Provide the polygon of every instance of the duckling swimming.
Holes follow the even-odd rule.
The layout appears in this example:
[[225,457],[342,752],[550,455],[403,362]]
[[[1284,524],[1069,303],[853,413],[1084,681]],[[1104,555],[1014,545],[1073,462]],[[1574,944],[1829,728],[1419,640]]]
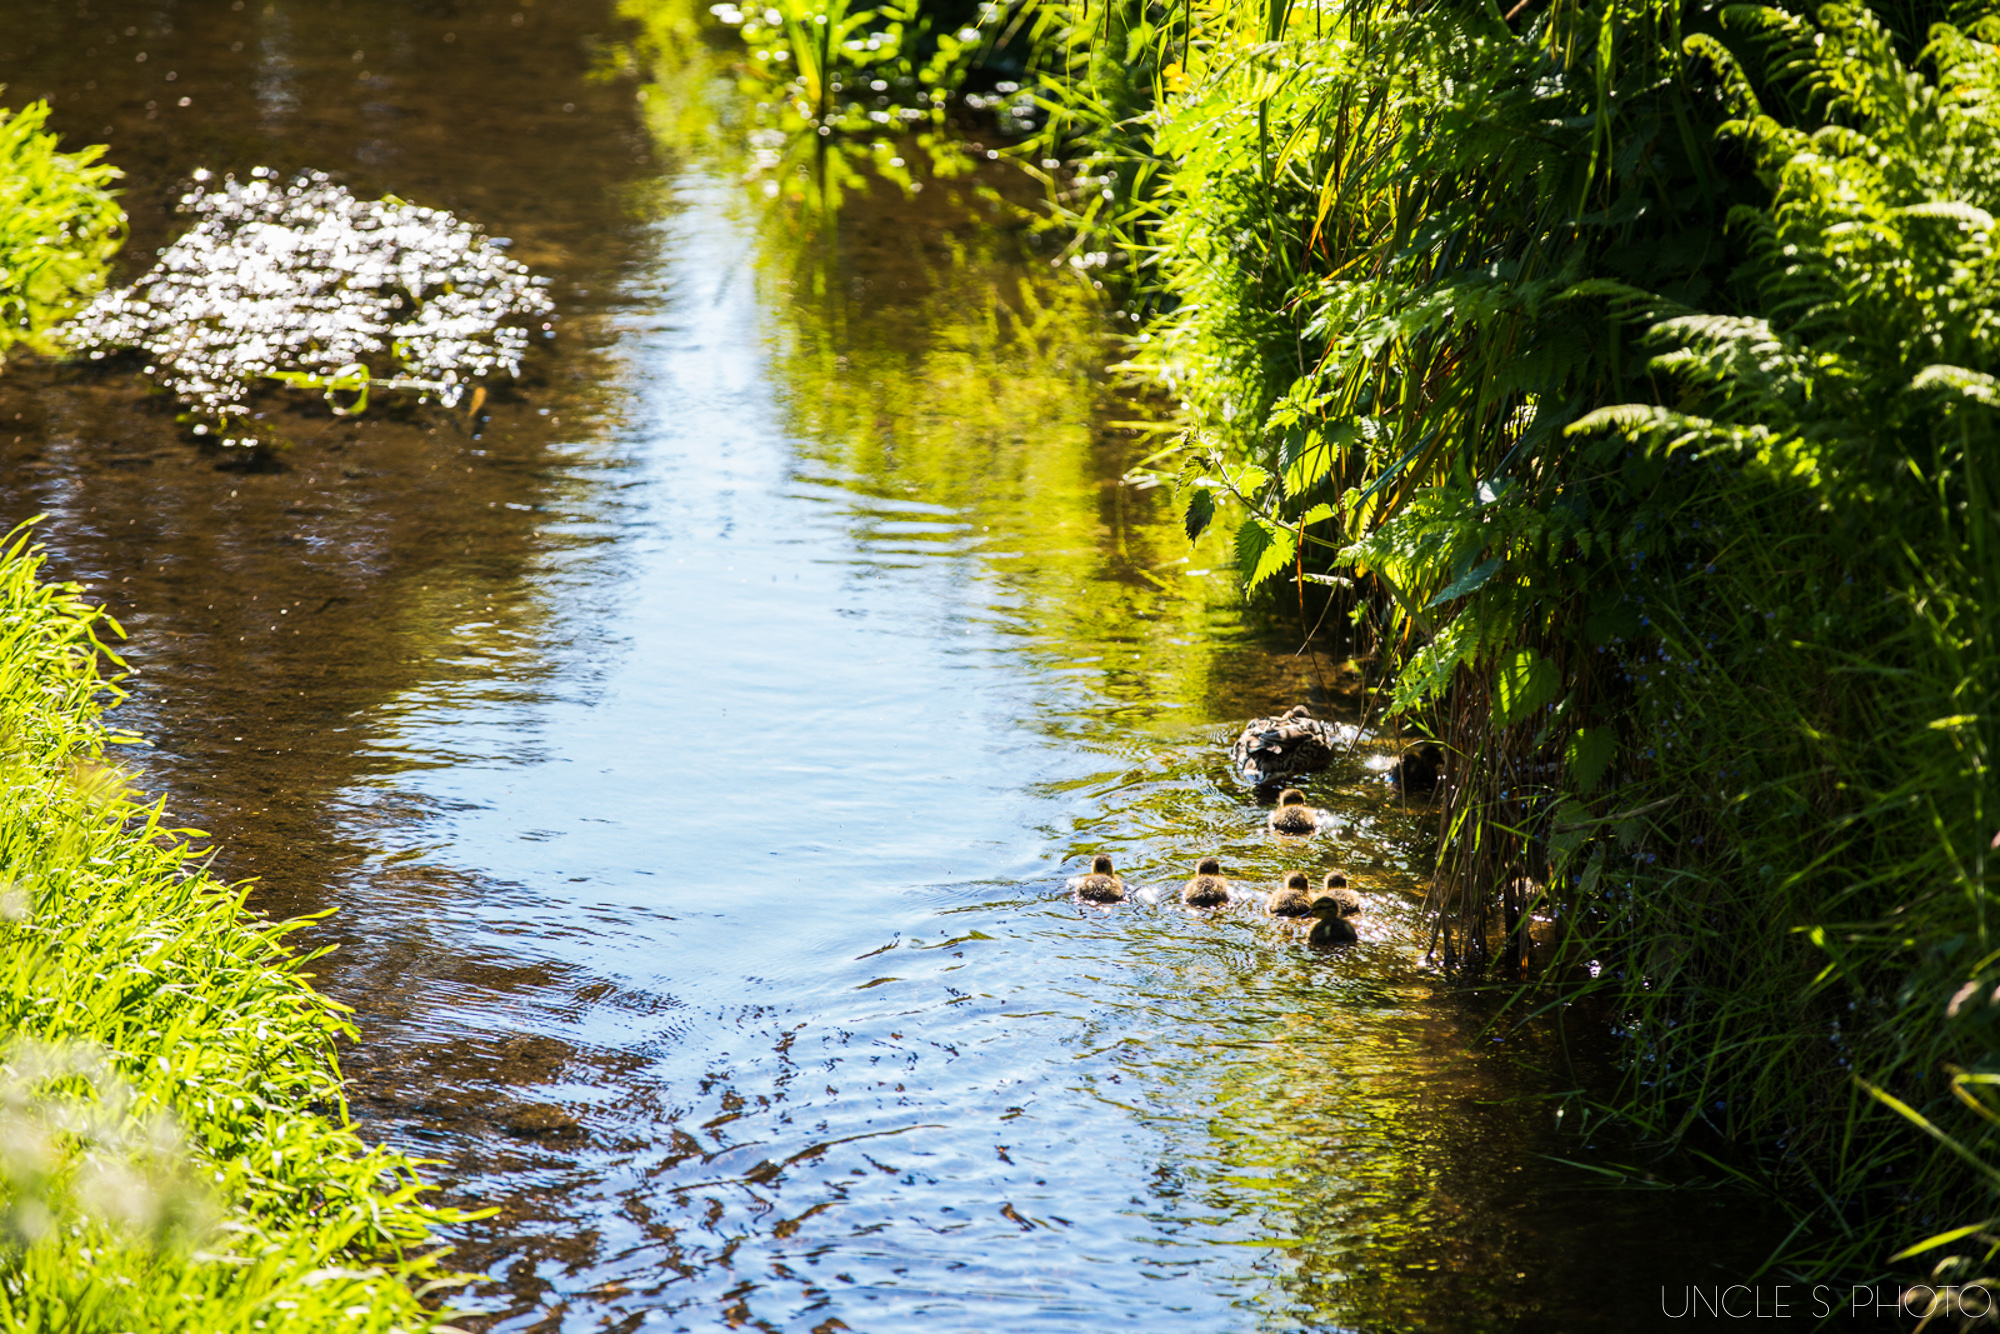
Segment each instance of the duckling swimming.
[[1359,939],[1359,933],[1351,918],[1341,912],[1335,899],[1322,896],[1314,900],[1311,906],[1314,923],[1308,936],[1308,944],[1317,947],[1356,943]]
[[1308,893],[1309,881],[1303,872],[1293,871],[1287,877],[1284,887],[1272,895],[1266,905],[1267,912],[1273,916],[1302,917],[1312,912],[1312,903]]
[[1318,832],[1322,812],[1306,805],[1304,796],[1299,790],[1288,788],[1281,792],[1278,806],[1269,817],[1267,823],[1269,829],[1280,834],[1303,836]]
[[1360,897],[1348,884],[1346,877],[1338,871],[1331,871],[1326,874],[1322,888],[1314,892],[1312,908],[1317,913],[1323,904],[1331,903],[1336,916],[1345,917],[1361,914],[1363,906]]
[[1388,770],[1389,779],[1398,792],[1406,796],[1430,793],[1436,788],[1444,775],[1446,752],[1440,744],[1434,741],[1427,741],[1407,747]]
[[1230,899],[1229,881],[1222,876],[1218,859],[1212,856],[1202,858],[1196,868],[1196,875],[1186,884],[1181,894],[1182,903],[1192,907],[1211,907],[1226,904]]
[[1079,898],[1087,902],[1102,903],[1123,902],[1127,896],[1124,881],[1114,872],[1112,860],[1108,855],[1098,854],[1093,859],[1091,873],[1073,878],[1070,883]]
[[1313,772],[1326,768],[1334,756],[1335,733],[1331,724],[1311,718],[1306,705],[1298,705],[1281,716],[1251,719],[1231,748],[1231,759],[1238,772],[1257,783],[1264,784],[1289,775]]

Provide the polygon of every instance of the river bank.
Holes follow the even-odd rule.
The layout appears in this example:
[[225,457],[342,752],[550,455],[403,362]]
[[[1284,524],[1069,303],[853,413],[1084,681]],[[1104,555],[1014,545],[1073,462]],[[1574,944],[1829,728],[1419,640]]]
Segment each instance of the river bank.
[[[1658,1294],[1753,1274],[1771,1228],[1725,1191],[1607,1191],[1557,1157],[1615,1167],[1623,1149],[1556,1117],[1558,1034],[1519,1061],[1422,958],[1426,810],[1403,807],[1381,778],[1389,743],[1369,741],[1307,785],[1343,832],[1306,852],[1275,843],[1226,756],[1241,721],[1305,700],[1347,718],[1354,676],[1246,613],[1215,534],[1191,555],[1170,491],[1126,480],[1151,448],[1099,374],[1108,352],[1097,288],[1058,273],[970,178],[908,196],[864,178],[804,236],[775,223],[732,159],[651,134],[675,83],[643,102],[603,40],[610,6],[579,0],[418,10],[386,0],[276,4],[158,15],[128,2],[87,23],[54,13],[0,65],[12,90],[51,94],[64,132],[108,139],[127,179],[137,253],[172,237],[174,195],[192,168],[336,167],[359,196],[393,193],[480,222],[553,283],[558,333],[470,429],[418,412],[330,418],[311,396],[276,413],[294,446],[252,468],[191,441],[130,373],[26,366],[0,380],[0,495],[11,513],[47,512],[51,560],[116,610],[140,671],[118,716],[159,742],[135,762],[180,821],[214,829],[224,875],[261,877],[254,904],[288,915],[338,909],[307,929],[324,993],[353,1006],[360,1036],[342,1059],[364,1137],[430,1155],[448,1200],[502,1212],[451,1230],[494,1332],[615,1327],[1092,1330],[1114,1321],[1200,1334],[1251,1327],[1535,1330],[1643,1325]],[[1079,912],[1062,883],[1100,850],[1143,887],[1176,884],[1212,849],[1240,882],[1268,887],[1299,858],[1345,869],[1370,899],[1362,943],[1326,954],[1256,913]],[[137,28],[149,59],[110,74],[89,47]]]
[[341,1008],[312,989],[309,957],[286,946],[294,928],[246,913],[246,892],[208,875],[201,852],[133,793],[118,757],[137,740],[110,732],[100,712],[117,691],[99,672],[118,628],[71,586],[41,581],[42,559],[19,530],[0,552],[0,836],[0,1098],[7,1130],[0,1158],[0,1323],[11,1329],[409,1331],[439,1327],[441,1318],[416,1292],[446,1290],[436,1227],[456,1217],[426,1205],[413,1159],[361,1139],[350,1122],[333,1044],[347,1029]]
[[1044,3],[1040,97],[1052,110],[1036,155],[1068,156],[1056,203],[1123,271],[1110,281],[1147,314],[1131,369],[1181,400],[1180,433],[1152,466],[1180,489],[1191,533],[1224,527],[1243,589],[1328,610],[1338,638],[1380,650],[1395,672],[1385,709],[1449,750],[1428,905],[1434,959],[1463,983],[1514,993],[1522,1010],[1595,1006],[1622,1045],[1622,1082],[1603,1105],[1662,1146],[1704,1143],[1799,1216],[1781,1262],[1799,1272],[1973,1281],[2000,1255],[1978,1220],[1995,1206],[2000,957],[1992,942],[1996,630],[2000,553],[1991,528],[2000,345],[1979,315],[1995,298],[1984,258],[2000,196],[1974,164],[1994,155],[1992,11],[1882,5],[1749,12],[1710,4],[1473,12],[1396,6],[1083,7]]

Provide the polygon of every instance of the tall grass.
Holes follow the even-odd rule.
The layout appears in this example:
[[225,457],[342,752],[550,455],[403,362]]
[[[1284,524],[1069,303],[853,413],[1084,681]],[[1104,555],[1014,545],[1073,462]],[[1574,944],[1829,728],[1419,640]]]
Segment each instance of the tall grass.
[[0,960],[0,1331],[18,1331],[414,1331],[443,1328],[434,1296],[450,1287],[431,1228],[459,1216],[423,1204],[416,1163],[396,1150],[366,1145],[349,1124],[332,1042],[347,1029],[338,1006],[316,993],[284,938],[296,924],[269,923],[246,910],[243,890],[214,882],[180,831],[161,828],[160,809],[137,800],[106,748],[118,738],[98,718],[110,688],[98,668],[112,658],[99,635],[117,627],[69,586],[44,583],[23,529],[0,547]]
[[15,112],[0,107],[0,364],[15,344],[45,354],[56,352],[49,330],[88,303],[101,288],[108,263],[124,239],[125,217],[108,186],[121,173],[98,160],[104,147],[91,146],[72,154],[58,151],[56,136],[43,130],[50,110],[46,102],[35,102]]

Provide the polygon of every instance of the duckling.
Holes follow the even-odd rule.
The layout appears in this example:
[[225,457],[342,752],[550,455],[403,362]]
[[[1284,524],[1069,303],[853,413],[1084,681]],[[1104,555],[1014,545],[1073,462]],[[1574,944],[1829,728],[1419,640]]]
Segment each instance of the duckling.
[[1196,868],[1196,875],[1184,887],[1181,897],[1184,904],[1194,907],[1210,907],[1225,904],[1230,900],[1229,882],[1222,876],[1218,859],[1211,856],[1200,859]]
[[1315,899],[1311,906],[1314,923],[1308,936],[1308,944],[1317,947],[1356,943],[1359,939],[1358,931],[1351,919],[1340,911],[1337,900],[1323,896]]
[[1330,902],[1334,906],[1335,916],[1346,917],[1360,914],[1363,906],[1360,897],[1348,884],[1347,879],[1341,872],[1331,871],[1326,874],[1322,888],[1313,894],[1313,910],[1317,913],[1322,905]]
[[1070,883],[1079,898],[1087,902],[1102,903],[1123,902],[1127,896],[1123,880],[1114,872],[1112,860],[1108,855],[1098,854],[1093,859],[1091,873],[1073,878]]
[[1268,818],[1268,828],[1277,833],[1298,836],[1310,835],[1318,831],[1321,811],[1306,805],[1304,795],[1297,789],[1287,788],[1280,793],[1277,807]]
[[1273,916],[1302,917],[1311,912],[1312,908],[1308,892],[1309,882],[1304,872],[1293,871],[1287,876],[1284,887],[1271,896],[1266,905],[1267,912]]
[[1297,705],[1282,716],[1253,719],[1246,726],[1230,750],[1233,763],[1240,774],[1260,785],[1291,775],[1320,771],[1328,766],[1334,755],[1335,731],[1330,724],[1312,718],[1306,705]]
[[1430,793],[1437,787],[1444,774],[1446,752],[1440,744],[1434,741],[1427,741],[1407,747],[1388,770],[1390,782],[1404,796]]

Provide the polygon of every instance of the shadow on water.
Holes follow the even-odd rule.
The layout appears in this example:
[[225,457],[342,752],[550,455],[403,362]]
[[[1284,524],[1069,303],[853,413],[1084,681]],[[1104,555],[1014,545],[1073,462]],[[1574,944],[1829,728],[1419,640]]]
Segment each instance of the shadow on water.
[[[199,449],[127,373],[23,367],[0,377],[6,517],[39,512],[59,571],[87,582],[129,628],[134,693],[119,720],[157,741],[140,761],[175,813],[214,832],[225,873],[260,877],[260,904],[282,915],[331,908],[324,987],[357,1009],[353,1106],[370,1130],[433,1155],[453,1200],[500,1210],[461,1239],[492,1329],[1077,1329],[1119,1322],[1174,1329],[1579,1329],[1645,1325],[1659,1284],[1733,1282],[1753,1271],[1770,1224],[1721,1193],[1606,1191],[1549,1156],[1596,1161],[1612,1149],[1557,1134],[1536,1066],[1560,1067],[1559,1033],[1531,1035],[1518,1062],[1426,970],[1413,908],[1422,819],[1387,799],[1379,750],[1358,749],[1308,786],[1343,832],[1281,847],[1222,755],[1234,721],[1304,697],[1351,710],[1353,675],[1291,656],[1241,616],[1218,535],[1189,553],[1169,496],[1120,483],[1145,448],[1103,386],[1098,299],[995,219],[973,181],[861,196],[810,236],[757,213],[733,169],[654,150],[629,83],[597,76],[619,31],[602,4],[251,3],[245,8],[124,5],[39,11],[0,62],[12,101],[48,94],[73,141],[105,139],[128,172],[136,257],[164,242],[177,185],[192,168],[311,167],[482,221],[555,284],[562,332],[480,424],[418,413],[344,420],[274,397],[267,408],[294,445],[266,470]],[[1137,884],[1171,888],[1209,850],[1248,885],[1339,865],[1370,895],[1362,945],[1324,954],[1256,912],[1073,906],[1062,879],[1101,849]]]

